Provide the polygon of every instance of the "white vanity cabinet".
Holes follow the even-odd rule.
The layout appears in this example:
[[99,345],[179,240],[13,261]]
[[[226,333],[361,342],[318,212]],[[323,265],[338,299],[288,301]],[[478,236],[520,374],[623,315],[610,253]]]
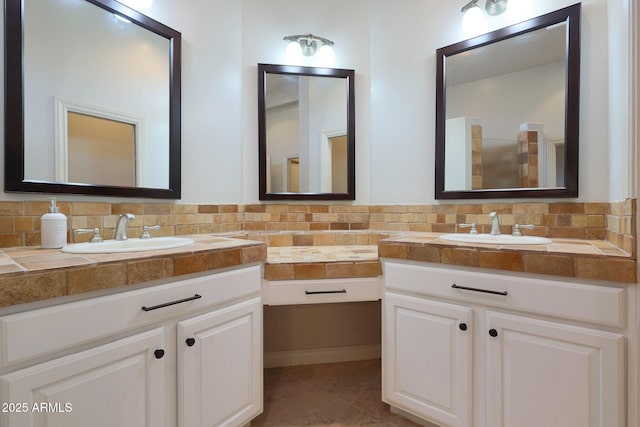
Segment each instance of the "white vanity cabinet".
[[178,400],[179,426],[234,426],[243,425],[262,412],[262,300],[258,297],[241,303],[183,321],[178,323],[178,346],[183,348],[178,351]]
[[625,427],[625,316],[626,301],[625,288],[497,274],[403,261],[384,260],[385,277],[383,345],[383,399],[392,406],[440,426],[509,427]]
[[255,265],[138,289],[4,316],[0,317],[0,402],[7,407],[0,414],[0,424],[4,427],[40,426],[55,427],[97,426],[184,427],[236,426],[245,425],[262,411],[262,304],[260,296],[261,266]]
[[470,426],[471,388],[472,337],[469,329],[472,325],[471,311],[468,307],[388,292],[384,296],[384,340],[383,345],[384,397],[387,402],[398,405],[414,414],[433,420],[444,421],[447,426]]
[[157,357],[165,346],[164,331],[162,327],[120,340],[4,375],[1,379],[2,425],[9,427],[45,426],[52,427],[83,426],[108,427],[119,425],[144,426],[168,426],[165,408],[168,403],[164,392],[167,381],[166,359]]

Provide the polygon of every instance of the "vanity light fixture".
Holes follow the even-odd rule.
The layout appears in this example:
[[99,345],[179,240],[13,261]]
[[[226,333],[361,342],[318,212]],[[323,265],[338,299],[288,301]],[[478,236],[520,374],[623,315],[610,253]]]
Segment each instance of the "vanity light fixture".
[[308,57],[315,55],[317,51],[319,55],[330,62],[333,58],[333,48],[334,42],[323,37],[315,36],[312,34],[307,34],[305,35],[293,35],[284,37],[282,40],[289,41],[289,45],[287,47],[287,53],[298,56],[301,54]]
[[[484,16],[481,9],[478,4],[478,0],[471,0],[461,8],[461,13],[463,13],[462,26],[466,34],[475,34],[480,33],[484,23]],[[499,15],[506,11],[508,0],[486,0],[485,6],[485,10],[488,15],[493,16]]]
[[483,26],[484,17],[482,11],[478,5],[478,0],[472,0],[461,8],[461,13],[463,13],[462,24],[463,29],[465,33],[470,34],[478,33],[480,28]]
[[496,16],[501,14],[505,12],[507,7],[508,0],[487,0],[485,7],[487,14],[491,16]]

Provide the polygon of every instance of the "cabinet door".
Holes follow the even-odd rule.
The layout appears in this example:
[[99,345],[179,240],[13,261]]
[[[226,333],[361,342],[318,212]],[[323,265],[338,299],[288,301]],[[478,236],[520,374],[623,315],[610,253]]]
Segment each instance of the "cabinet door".
[[463,306],[426,300],[387,292],[384,298],[383,375],[383,400],[415,415],[443,425],[460,427],[469,425],[471,410],[471,350],[472,340],[471,309]]
[[624,422],[623,387],[623,335],[500,313],[487,312],[487,397],[487,426],[497,427],[622,427]]
[[11,404],[0,415],[0,425],[8,427],[58,427],[81,426],[104,427],[124,426],[133,427],[147,427],[168,426],[165,411],[167,404],[165,397],[165,358],[155,351],[164,349],[164,329],[159,328],[101,346],[0,376],[0,402]]
[[178,406],[179,426],[185,427],[238,426],[243,425],[262,412],[262,300],[258,297],[210,313],[183,321],[178,324]]

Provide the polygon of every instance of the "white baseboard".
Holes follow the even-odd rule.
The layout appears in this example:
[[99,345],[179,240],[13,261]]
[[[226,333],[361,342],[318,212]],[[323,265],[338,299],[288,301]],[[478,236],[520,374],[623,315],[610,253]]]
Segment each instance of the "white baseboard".
[[302,350],[296,350],[277,352],[264,352],[264,368],[282,367],[302,365],[345,362],[350,361],[377,359],[381,357],[381,344],[367,345],[316,349]]

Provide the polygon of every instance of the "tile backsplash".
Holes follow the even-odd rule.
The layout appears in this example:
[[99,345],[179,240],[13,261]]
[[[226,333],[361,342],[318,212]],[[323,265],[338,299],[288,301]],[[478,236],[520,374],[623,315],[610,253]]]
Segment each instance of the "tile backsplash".
[[[524,233],[555,238],[572,238],[608,241],[635,256],[635,236],[636,198],[613,202],[503,203],[477,204],[410,205],[254,204],[241,205],[231,204],[214,205],[196,204],[152,203],[62,202],[57,203],[61,211],[68,216],[70,229],[99,227],[104,238],[112,238],[118,215],[127,212],[135,214],[137,219],[129,225],[129,235],[134,237],[141,233],[143,225],[161,225],[156,235],[179,235],[246,231],[252,233],[279,231],[324,231],[353,230],[463,232],[456,224],[476,222],[480,232],[489,232],[488,212],[497,211],[500,216],[502,233],[510,233],[514,224],[533,224],[537,227]],[[40,244],[40,216],[47,211],[49,202],[0,202],[0,247],[32,246]],[[88,241],[89,235],[74,235],[70,232],[69,241]]]

